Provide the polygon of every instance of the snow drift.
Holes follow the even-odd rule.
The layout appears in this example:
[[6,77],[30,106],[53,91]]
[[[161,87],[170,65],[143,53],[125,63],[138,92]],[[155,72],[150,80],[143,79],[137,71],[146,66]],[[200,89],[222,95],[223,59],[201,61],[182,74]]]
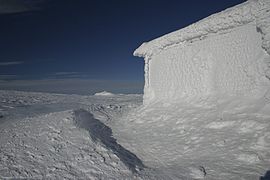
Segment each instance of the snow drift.
[[269,82],[270,72],[269,68],[270,60],[270,0],[258,0],[256,1],[249,1],[206,18],[185,28],[156,39],[150,42],[144,43],[134,52],[134,56],[144,57],[145,61],[145,74],[144,103],[148,103],[155,100],[168,101],[178,100],[183,97],[189,98],[230,95],[235,95],[259,97],[263,96],[269,88]]
[[101,92],[96,93],[93,95],[98,96],[112,96],[115,94],[105,91],[103,91]]

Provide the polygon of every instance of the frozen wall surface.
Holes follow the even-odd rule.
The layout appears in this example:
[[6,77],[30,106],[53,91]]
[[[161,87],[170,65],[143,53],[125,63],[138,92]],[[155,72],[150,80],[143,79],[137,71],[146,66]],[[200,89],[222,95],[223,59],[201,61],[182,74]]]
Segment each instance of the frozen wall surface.
[[208,17],[196,23],[177,31],[143,44],[134,52],[134,55],[145,58],[145,76],[144,103],[150,102],[154,100],[171,101],[177,100],[184,97],[189,98],[230,95],[236,95],[258,97],[262,96],[269,90],[270,68],[270,0],[252,0]]

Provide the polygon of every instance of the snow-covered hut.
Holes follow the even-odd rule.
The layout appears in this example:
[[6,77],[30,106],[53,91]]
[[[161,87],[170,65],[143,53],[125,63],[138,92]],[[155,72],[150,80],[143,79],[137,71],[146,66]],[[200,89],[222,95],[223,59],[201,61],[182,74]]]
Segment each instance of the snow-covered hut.
[[190,98],[226,95],[257,96],[261,96],[269,89],[270,67],[270,0],[251,0],[244,3],[210,16],[202,20],[187,27],[142,44],[134,53],[135,56],[143,57],[145,61],[145,73],[144,104],[155,100],[166,101],[171,101],[178,100],[183,97]]

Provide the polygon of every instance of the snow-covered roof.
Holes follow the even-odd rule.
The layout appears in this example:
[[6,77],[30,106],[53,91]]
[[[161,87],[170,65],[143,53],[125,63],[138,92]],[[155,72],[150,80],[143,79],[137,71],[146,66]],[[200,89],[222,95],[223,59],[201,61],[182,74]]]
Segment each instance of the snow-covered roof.
[[219,13],[214,14],[191,25],[177,31],[168,34],[161,37],[148,42],[143,43],[139,48],[134,51],[134,56],[145,57],[150,57],[154,54],[159,52],[164,49],[173,45],[182,43],[187,42],[194,39],[200,39],[217,32],[234,28],[248,23],[255,22],[258,30],[262,35],[263,43],[262,41],[262,46],[270,55],[270,0],[249,0],[249,1],[225,10]]

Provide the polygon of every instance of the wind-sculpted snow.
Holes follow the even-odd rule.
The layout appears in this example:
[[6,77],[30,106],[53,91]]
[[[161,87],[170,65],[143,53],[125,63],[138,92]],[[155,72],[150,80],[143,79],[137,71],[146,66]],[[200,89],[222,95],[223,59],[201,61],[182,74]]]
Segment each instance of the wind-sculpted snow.
[[81,128],[88,130],[91,137],[95,142],[99,141],[114,153],[131,171],[135,173],[144,169],[145,167],[142,162],[137,156],[121,146],[121,145],[117,143],[115,138],[113,136],[111,128],[107,126],[99,120],[95,119],[93,115],[87,111],[82,109],[78,110],[77,109],[74,113],[75,115],[74,120],[76,125]]
[[[201,179],[216,180],[239,179],[269,179],[270,155],[270,97],[266,96],[258,100],[243,98],[227,98],[197,99],[192,102],[186,99],[176,103],[160,102],[141,107],[143,97],[136,95],[116,95],[112,97],[44,94],[0,91],[0,108],[3,109],[4,117],[0,119],[0,179],[10,178],[43,179],[135,179],[148,180]],[[41,97],[37,103],[32,101]],[[1,119],[6,119],[2,123]]]
[[190,98],[198,98],[210,96],[239,95],[246,96],[261,97],[269,89],[270,65],[270,1],[266,0],[260,0],[256,1],[250,1],[211,16],[180,30],[161,37],[144,44],[135,51],[133,55],[145,57],[145,77],[144,100],[146,104],[155,101],[177,101],[183,97]]
[[[62,95],[39,93],[30,93],[14,91],[0,91],[0,106],[3,116],[0,120],[0,179],[118,179],[138,179],[144,175],[132,172],[132,163],[135,161],[134,168],[141,163],[131,159],[136,157],[123,148],[121,150],[123,156],[132,158],[129,160],[122,157],[120,152],[116,154],[118,148],[123,146],[116,143],[116,140],[106,144],[105,141],[114,139],[110,136],[99,136],[95,133],[97,139],[102,139],[103,142],[93,140],[88,131],[77,127],[74,123],[74,109],[82,108],[92,113],[94,117],[91,116],[92,123],[96,117],[100,120],[99,125],[107,126],[101,123],[112,123],[115,118],[120,117],[122,113],[126,113],[131,109],[141,104],[141,96],[137,95],[116,95],[112,98],[90,96],[68,95]],[[106,132],[110,132],[109,126],[108,128]],[[129,168],[127,161],[131,163]]]
[[1,138],[0,159],[0,178],[29,179],[118,179],[133,178],[132,174],[129,170],[119,159],[116,155],[101,144],[93,142],[87,131],[83,131],[75,126],[73,124],[72,111],[64,111],[31,118],[22,119],[10,125],[0,129]]
[[199,179],[216,180],[239,179],[265,179],[269,178],[270,156],[270,104],[263,98],[259,100],[244,99],[232,97],[224,99],[200,100],[192,102],[183,100],[172,104],[159,102],[149,105],[140,107],[126,116],[123,117],[112,126],[116,138],[124,147],[129,149],[141,159],[147,167],[155,167],[157,171],[166,175],[167,179]]

